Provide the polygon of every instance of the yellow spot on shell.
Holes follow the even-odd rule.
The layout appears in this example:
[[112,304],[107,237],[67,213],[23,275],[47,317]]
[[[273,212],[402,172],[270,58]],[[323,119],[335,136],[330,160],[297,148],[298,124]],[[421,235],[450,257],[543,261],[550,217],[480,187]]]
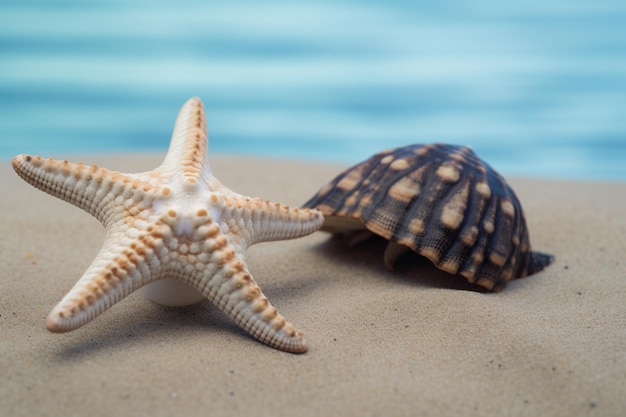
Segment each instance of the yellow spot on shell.
[[392,155],[388,155],[381,159],[380,163],[383,164],[389,164],[392,160],[393,162],[394,157]]
[[495,265],[500,267],[504,266],[506,259],[505,257],[495,252],[492,252],[489,256],[489,261],[491,262]]
[[512,279],[513,277],[513,272],[511,268],[507,268],[503,270],[501,274],[501,278],[505,281],[508,281]]
[[354,194],[349,197],[348,197],[345,202],[345,206],[350,207],[356,204],[357,202],[357,195]]
[[448,206],[444,208],[441,218],[441,222],[447,227],[453,230],[457,229],[463,220],[464,216],[464,213]]
[[472,246],[475,242],[478,235],[478,229],[476,226],[472,226],[470,229],[463,233],[460,237],[464,244],[468,246]]
[[413,150],[413,154],[414,153],[419,156],[423,156],[430,152],[430,151],[432,148],[432,146],[430,145],[425,145],[427,146],[420,147]]
[[501,203],[501,207],[504,214],[510,217],[513,217],[515,213],[515,209],[511,201],[507,200],[503,200]]
[[421,249],[419,253],[430,260],[435,263],[439,263],[441,254],[440,251],[433,247],[425,247]]
[[486,277],[481,277],[477,279],[475,283],[485,288],[490,291],[494,289],[494,282],[488,278]]
[[473,262],[477,265],[482,263],[484,259],[483,253],[477,252],[473,254],[472,257]]
[[458,271],[459,265],[460,267],[459,263],[453,260],[446,260],[442,262],[438,265],[440,269],[451,274],[456,274]]
[[449,203],[445,205],[442,211],[441,220],[442,224],[451,229],[454,230],[458,229],[464,218],[467,205],[469,183],[466,183],[465,187],[459,192],[455,194]]
[[370,195],[366,195],[362,197],[359,202],[359,207],[362,208],[369,206],[372,202],[372,196]]
[[394,170],[401,170],[405,169],[409,167],[409,164],[406,159],[397,159],[391,163],[389,167]]
[[459,170],[454,166],[450,164],[446,164],[439,167],[436,172],[437,174],[443,181],[453,183],[459,180],[460,176]]
[[360,173],[355,171],[353,171],[341,179],[337,185],[338,188],[340,188],[344,190],[348,190],[352,189],[356,187],[361,177]]
[[489,198],[491,195],[491,190],[489,186],[486,182],[477,182],[475,188],[477,192],[486,198]]
[[414,198],[420,194],[420,185],[417,183],[406,177],[404,177],[398,181],[390,188],[388,193],[390,197],[405,202],[410,202]]
[[466,158],[464,154],[460,152],[459,153],[455,152],[448,155],[451,159],[453,159],[459,162],[464,163],[466,162]]
[[410,221],[409,228],[410,232],[416,234],[420,234],[424,232],[424,222],[422,219],[416,218]]

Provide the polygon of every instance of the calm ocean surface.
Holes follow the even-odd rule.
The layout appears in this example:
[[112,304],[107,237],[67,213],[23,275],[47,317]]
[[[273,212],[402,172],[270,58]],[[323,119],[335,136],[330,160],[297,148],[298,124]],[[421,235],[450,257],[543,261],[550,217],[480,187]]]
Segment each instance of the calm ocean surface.
[[575,179],[626,180],[626,0],[557,0],[495,1],[491,0],[385,1],[222,2],[201,0],[101,0],[97,1],[7,0],[0,2],[0,160],[22,152],[64,158],[81,152],[166,151],[177,110],[190,96],[200,96],[206,105],[212,152],[348,163],[355,163],[384,148],[414,143],[442,142],[471,145],[478,154],[504,175]]

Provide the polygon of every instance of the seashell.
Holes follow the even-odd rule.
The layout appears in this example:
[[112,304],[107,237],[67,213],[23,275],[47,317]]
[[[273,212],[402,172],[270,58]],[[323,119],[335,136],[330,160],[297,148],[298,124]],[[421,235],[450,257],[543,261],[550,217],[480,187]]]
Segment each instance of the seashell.
[[522,207],[513,190],[497,172],[476,156],[470,148],[444,144],[412,145],[383,151],[341,173],[303,205],[307,208],[317,208],[326,216],[322,230],[345,235],[354,243],[375,234],[389,240],[384,255],[384,263],[391,269],[398,258],[410,249],[428,259],[438,268],[451,274],[459,274],[469,281],[492,291],[499,290],[509,280],[530,275],[542,270],[554,260],[553,256],[531,250],[528,231]]

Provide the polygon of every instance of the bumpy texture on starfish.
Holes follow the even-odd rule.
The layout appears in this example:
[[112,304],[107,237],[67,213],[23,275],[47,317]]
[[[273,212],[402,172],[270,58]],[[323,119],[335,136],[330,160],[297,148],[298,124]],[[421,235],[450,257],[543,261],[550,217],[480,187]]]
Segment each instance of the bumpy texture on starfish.
[[[226,188],[212,175],[207,157],[208,142],[204,110],[200,99],[192,98],[185,103],[177,118],[169,150],[163,164],[153,171],[135,174],[124,174],[93,166],[20,154],[12,160],[13,168],[25,181],[46,192],[83,209],[95,217],[105,226],[107,233],[102,249],[79,281],[51,312],[46,321],[47,328],[54,332],[70,331],[85,324],[140,287],[150,288],[168,282],[190,287],[214,303],[249,334],[272,347],[291,352],[305,352],[307,348],[302,332],[297,330],[272,307],[249,272],[244,259],[245,249],[257,242],[295,238],[312,233],[323,224],[323,216],[316,210],[292,208],[257,198],[244,197]],[[168,299],[169,284],[156,289],[147,297],[166,304],[186,303]]]

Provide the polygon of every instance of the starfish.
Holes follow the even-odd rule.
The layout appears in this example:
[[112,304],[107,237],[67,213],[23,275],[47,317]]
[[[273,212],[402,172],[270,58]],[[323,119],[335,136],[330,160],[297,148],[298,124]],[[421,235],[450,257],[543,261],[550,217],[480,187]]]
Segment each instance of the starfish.
[[212,174],[208,159],[208,138],[203,104],[197,97],[185,102],[177,117],[169,149],[165,159],[159,167],[149,172],[126,174],[99,167],[21,154],[13,158],[12,165],[17,174],[30,184],[43,191],[83,209],[100,221],[106,229],[106,237],[101,250],[83,275],[46,318],[46,327],[53,332],[65,332],[81,327],[136,290],[145,286],[144,296],[149,300],[168,305],[183,305],[208,299],[248,333],[267,345],[289,352],[304,352],[308,349],[302,333],[284,319],[269,302],[248,270],[244,256],[248,247],[254,243],[294,238],[312,233],[322,225],[324,216],[317,210],[293,208],[258,198],[242,196],[222,185]]

